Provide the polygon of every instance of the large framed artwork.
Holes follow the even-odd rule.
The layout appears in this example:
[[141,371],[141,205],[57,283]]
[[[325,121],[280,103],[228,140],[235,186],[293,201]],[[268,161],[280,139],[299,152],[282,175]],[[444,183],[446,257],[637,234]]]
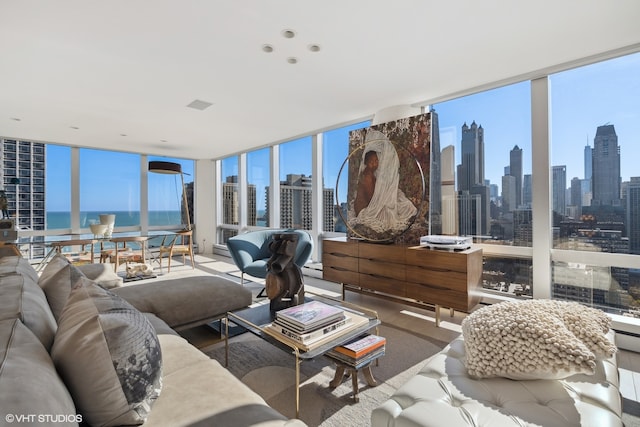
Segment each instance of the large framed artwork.
[[[431,113],[419,115],[381,124],[350,132],[349,154],[342,167],[338,178],[339,182],[344,174],[348,176],[346,217],[342,219],[347,226],[347,237],[374,242],[404,244],[418,244],[421,236],[429,234],[429,171],[431,155]],[[338,182],[336,186],[336,196],[338,196]]]

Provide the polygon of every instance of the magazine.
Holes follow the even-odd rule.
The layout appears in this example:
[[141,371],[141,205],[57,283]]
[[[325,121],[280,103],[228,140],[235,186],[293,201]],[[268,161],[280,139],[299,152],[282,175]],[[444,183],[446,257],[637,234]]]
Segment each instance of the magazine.
[[331,323],[341,319],[344,315],[344,310],[338,307],[334,306],[318,301],[311,301],[306,303],[281,310],[276,313],[276,319],[294,327],[301,332],[306,332]]
[[346,355],[355,359],[376,349],[385,345],[386,343],[386,338],[371,334],[359,337],[350,342],[335,348],[335,351]]

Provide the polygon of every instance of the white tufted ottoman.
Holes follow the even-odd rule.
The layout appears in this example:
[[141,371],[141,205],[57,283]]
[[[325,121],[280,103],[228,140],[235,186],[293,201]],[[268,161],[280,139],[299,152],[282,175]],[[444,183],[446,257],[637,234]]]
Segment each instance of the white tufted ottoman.
[[[622,402],[619,390],[619,379],[615,357],[597,362],[596,373],[592,376],[579,374],[560,380],[538,380],[518,381],[502,378],[496,378],[475,380],[468,376],[463,360],[465,353],[464,342],[461,336],[440,352],[430,358],[418,374],[401,387],[385,402],[371,413],[372,427],[463,426],[491,427],[514,426],[540,426],[547,427],[588,426],[595,427],[624,426],[621,419]],[[612,330],[609,336],[614,343],[615,336]]]

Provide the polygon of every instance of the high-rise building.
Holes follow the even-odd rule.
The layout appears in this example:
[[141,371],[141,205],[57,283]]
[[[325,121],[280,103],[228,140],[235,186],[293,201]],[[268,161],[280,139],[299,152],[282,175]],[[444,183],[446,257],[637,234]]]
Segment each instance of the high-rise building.
[[[239,204],[240,202],[238,192],[238,179],[237,175],[227,176],[226,181],[222,184],[223,204],[223,223],[236,225],[239,224]],[[256,195],[256,188],[254,184],[247,184],[247,210],[248,216],[246,225],[253,226],[257,225],[257,215],[256,208],[257,204]]]
[[503,212],[511,212],[517,208],[517,189],[516,178],[511,175],[506,175],[502,177],[502,204]]
[[238,183],[238,178],[236,174],[232,176],[228,176],[222,185],[223,203],[223,223],[226,224],[239,225],[239,206]]
[[528,208],[531,208],[532,204],[532,174],[525,174],[523,177],[523,205]]
[[620,187],[621,183],[620,166],[620,148],[618,145],[618,139],[613,125],[598,126],[594,141],[594,145],[592,157],[593,170],[592,171],[592,205],[611,205],[616,206],[621,204],[621,198]]
[[515,177],[515,204],[511,210],[519,208],[523,204],[522,194],[523,178],[523,174],[522,149],[515,145],[513,149],[510,152],[510,156],[509,175]]
[[459,234],[458,209],[457,198],[455,188],[455,148],[452,144],[442,149],[440,157],[441,161],[442,207],[442,234],[454,235]]
[[567,186],[566,185],[566,165],[562,165],[560,166],[552,166],[552,210],[561,217],[565,215],[566,211],[566,201],[565,194]]
[[579,218],[581,214],[582,200],[582,180],[577,177],[573,177],[571,181],[570,194],[570,205],[574,207],[576,213],[573,218]]
[[462,128],[461,155],[461,163],[458,167],[458,191],[470,190],[474,185],[484,185],[484,129],[473,121],[470,128],[465,122]]
[[429,195],[430,232],[433,234],[442,234],[442,186],[441,159],[439,123],[438,115],[433,109],[431,112],[431,142],[430,153],[431,159],[430,174],[427,178],[430,184]]
[[484,170],[484,129],[473,121],[470,127],[465,123],[462,128],[461,155],[461,164],[457,166],[458,186],[460,231],[464,235],[487,235],[490,229],[490,197],[489,188],[485,185]]
[[584,179],[591,181],[592,177],[593,166],[592,162],[593,150],[591,146],[587,143],[587,144],[584,149]]
[[626,202],[626,224],[629,241],[629,252],[632,254],[640,254],[640,177],[631,177],[630,181],[627,187]]
[[[288,174],[285,180],[280,182],[280,227],[309,230],[312,229],[313,212],[312,201],[312,177],[298,174]],[[323,226],[325,231],[333,231],[335,226],[334,211],[334,190],[326,187],[323,191]],[[270,188],[266,186],[266,197],[268,197]],[[269,217],[268,202],[266,216]]]
[[531,247],[533,239],[532,226],[532,209],[516,209],[513,213],[514,245],[519,246]]
[[15,218],[17,226],[21,229],[42,230],[46,229],[45,186],[45,174],[46,168],[45,143],[7,139],[2,139],[0,146],[0,181],[7,198],[9,215]]

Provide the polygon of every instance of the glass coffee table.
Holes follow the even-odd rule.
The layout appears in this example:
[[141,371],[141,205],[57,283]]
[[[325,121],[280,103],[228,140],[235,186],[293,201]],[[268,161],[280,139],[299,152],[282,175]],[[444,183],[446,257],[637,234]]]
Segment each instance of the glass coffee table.
[[294,355],[295,363],[296,417],[299,417],[300,399],[300,364],[304,361],[325,355],[328,351],[353,339],[372,329],[376,327],[381,323],[376,312],[344,301],[334,299],[324,295],[314,294],[307,291],[305,301],[317,300],[335,306],[367,318],[368,322],[343,332],[337,334],[320,345],[307,351],[305,351],[294,342],[285,338],[277,333],[264,327],[273,321],[275,313],[271,311],[268,299],[265,303],[236,311],[227,313],[225,339],[225,363],[228,367],[229,351],[228,339],[230,323],[241,327],[255,335],[281,349]]

